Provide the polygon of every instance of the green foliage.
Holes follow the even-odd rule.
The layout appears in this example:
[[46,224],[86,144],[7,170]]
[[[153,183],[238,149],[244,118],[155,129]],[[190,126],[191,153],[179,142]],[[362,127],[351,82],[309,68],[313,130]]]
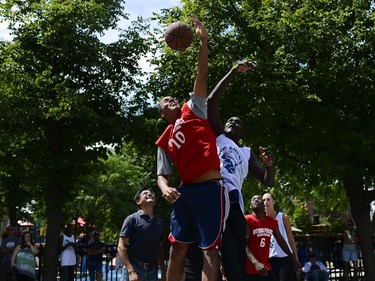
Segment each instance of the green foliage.
[[7,1],[1,4],[1,16],[8,21],[14,37],[11,42],[2,42],[0,51],[1,109],[1,123],[2,145],[0,150],[5,157],[1,157],[1,170],[13,176],[22,177],[24,182],[40,186],[37,194],[39,198],[49,194],[44,192],[46,186],[52,187],[57,178],[65,188],[64,198],[68,201],[75,195],[75,190],[70,188],[80,175],[89,173],[95,169],[95,159],[99,157],[105,158],[108,150],[97,143],[112,144],[121,143],[130,117],[125,115],[124,110],[131,99],[131,93],[139,86],[137,60],[146,52],[147,46],[141,36],[141,31],[148,27],[138,23],[136,32],[131,29],[122,31],[120,40],[111,44],[103,44],[97,36],[110,27],[115,27],[116,22],[123,14],[120,1],[106,1],[102,3],[91,1],[53,1],[31,2]]
[[[110,27],[116,27],[117,20],[124,15],[120,1],[8,1],[0,2],[0,18],[8,22],[14,36],[12,42],[0,42],[0,191],[5,194],[11,182],[22,196],[16,198],[14,214],[28,201],[34,200],[30,209],[57,234],[62,224],[81,214],[106,233],[103,237],[109,241],[114,240],[125,215],[134,210],[131,203],[132,193],[143,185],[155,186],[155,141],[166,125],[158,116],[154,103],[160,96],[171,95],[184,101],[192,89],[197,66],[198,39],[194,39],[192,46],[183,52],[171,51],[163,42],[163,30],[172,21],[181,20],[189,23],[188,15],[195,14],[208,27],[210,56],[209,89],[213,87],[236,61],[245,58],[256,60],[257,70],[236,78],[223,98],[222,119],[235,115],[243,119],[246,131],[243,144],[251,147],[268,146],[276,156],[277,183],[272,191],[283,209],[292,219],[293,224],[307,232],[311,224],[303,202],[314,199],[316,211],[333,229],[339,229],[339,219],[335,219],[336,212],[348,208],[348,201],[342,191],[342,181],[349,178],[363,189],[347,190],[346,194],[357,195],[350,205],[358,202],[357,211],[374,199],[365,192],[373,188],[375,169],[374,154],[375,134],[374,111],[375,97],[373,79],[375,73],[374,46],[374,16],[373,1],[237,1],[197,1],[183,0],[183,8],[167,9],[154,17],[160,24],[152,31],[148,24],[137,20],[130,28],[122,31],[118,41],[108,45],[97,37]],[[252,195],[265,193],[266,189],[249,176],[243,187],[245,206]],[[157,69],[147,80],[140,80],[142,74],[137,62],[150,49],[150,61]],[[158,193],[157,211],[167,223],[170,208]],[[109,157],[110,147],[116,147],[116,151]],[[148,41],[142,36],[146,31],[149,36]],[[120,146],[126,143],[120,154]],[[9,205],[4,196],[4,205]],[[172,181],[177,186],[178,179]]]
[[[11,42],[0,42],[0,137],[3,141],[0,145],[0,172],[23,182],[18,187],[20,191],[26,189],[31,191],[29,201],[35,200],[39,210],[46,210],[47,220],[46,268],[47,266],[46,280],[54,280],[57,268],[57,249],[58,235],[63,224],[71,221],[70,202],[82,195],[80,188],[76,188],[85,178],[97,174],[102,167],[101,160],[107,158],[109,147],[122,143],[124,139],[132,139],[129,133],[137,108],[132,101],[140,85],[142,71],[138,65],[138,60],[147,53],[148,45],[142,35],[149,25],[140,21],[134,23],[129,29],[121,31],[119,40],[110,44],[103,43],[99,37],[109,28],[116,28],[117,21],[124,16],[122,5],[122,1],[85,1],[81,0],[69,1],[46,0],[42,1],[15,1],[7,0],[0,3],[0,20],[8,23],[13,36]],[[14,205],[20,207],[24,202],[15,198]],[[97,204],[101,203],[102,197],[97,197]],[[1,184],[0,188],[4,188],[6,184]]]
[[[222,120],[234,115],[241,117],[245,125],[245,143],[254,148],[260,145],[268,145],[277,157],[278,188],[284,189],[282,198],[301,198],[301,202],[314,200],[318,212],[329,216],[335,207],[342,209],[348,206],[348,200],[343,199],[343,185],[356,221],[361,221],[362,237],[371,243],[367,227],[370,223],[369,205],[375,198],[373,193],[375,168],[374,156],[375,134],[375,91],[373,80],[375,69],[374,47],[375,39],[374,33],[375,13],[373,1],[340,1],[336,0],[298,1],[223,1],[185,0],[181,11],[165,11],[159,18],[162,23],[170,22],[170,15],[184,17],[189,14],[195,14],[206,26],[209,36],[210,68],[209,83],[211,89],[238,59],[249,58],[257,62],[257,71],[243,75],[235,80],[222,99]],[[163,89],[174,89],[173,83],[181,79],[181,73],[191,73],[186,68],[186,61],[193,62],[196,57],[197,46],[193,45],[185,52],[163,52],[163,56],[155,62],[158,74],[152,77],[150,85],[158,85],[158,81],[163,81]],[[294,212],[295,223],[308,225],[308,216],[297,208]],[[369,265],[373,263],[373,254],[369,251],[365,255]],[[259,193],[256,186],[251,185],[251,194]],[[186,93],[190,87],[184,87]],[[160,96],[157,90],[154,95]],[[179,96],[181,87],[177,91]]]
[[[183,1],[184,5],[180,11],[166,11],[158,17],[161,27],[172,20],[183,19],[192,13],[202,20],[209,34],[210,62],[209,84],[211,89],[238,59],[250,58],[258,62],[256,71],[239,76],[229,88],[222,101],[222,120],[234,115],[243,118],[246,131],[244,144],[255,148],[261,145],[268,145],[277,157],[276,167],[281,189],[287,188],[284,195],[320,200],[319,193],[323,197],[329,194],[336,206],[342,202],[347,206],[343,196],[341,184],[331,183],[336,180],[341,181],[348,171],[355,176],[362,176],[368,184],[372,184],[375,167],[369,160],[374,152],[370,148],[374,143],[374,109],[375,95],[372,83],[375,63],[372,53],[375,38],[373,34],[374,14],[369,1],[360,2],[324,1],[278,1],[274,2],[234,1]],[[180,73],[191,73],[190,69],[194,68],[198,49],[196,43],[183,52],[172,52],[164,44],[160,46],[163,56],[152,61],[158,69],[150,81],[149,87],[163,86],[151,92],[158,96],[163,93],[184,97],[191,88],[184,81],[189,80],[190,75],[181,76]]]
[[342,233],[344,230],[346,226],[345,220],[344,219],[340,213],[336,213],[334,214],[330,215],[332,216],[322,218],[321,223],[322,223],[328,226],[328,232],[331,233]]
[[293,215],[293,217],[291,221],[293,225],[300,229],[304,231],[304,233],[308,233],[311,231],[312,225],[311,219],[309,214],[306,209],[305,205],[300,203],[296,207],[296,209]]
[[118,234],[124,219],[127,215],[137,210],[133,197],[138,190],[144,187],[153,186],[154,179],[151,175],[150,166],[145,165],[149,160],[138,152],[133,144],[124,144],[119,153],[114,153],[108,157],[108,159],[102,161],[102,169],[97,174],[82,179],[75,187],[80,190],[79,194],[71,204],[70,203],[72,212],[71,217],[82,216],[86,222],[85,232],[90,232],[90,228],[94,227],[103,233],[102,240],[113,243],[117,242],[118,238]]

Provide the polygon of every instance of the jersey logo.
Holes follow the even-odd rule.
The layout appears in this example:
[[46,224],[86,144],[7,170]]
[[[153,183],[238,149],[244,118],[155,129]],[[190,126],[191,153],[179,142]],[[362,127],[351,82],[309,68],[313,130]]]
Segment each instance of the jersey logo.
[[228,147],[224,146],[220,152],[220,156],[222,160],[222,167],[226,169],[229,173],[234,174],[237,166],[241,165],[242,161],[242,160],[239,153],[237,149],[233,147]]
[[273,236],[271,239],[270,245],[270,249],[273,249],[275,246],[275,240]]

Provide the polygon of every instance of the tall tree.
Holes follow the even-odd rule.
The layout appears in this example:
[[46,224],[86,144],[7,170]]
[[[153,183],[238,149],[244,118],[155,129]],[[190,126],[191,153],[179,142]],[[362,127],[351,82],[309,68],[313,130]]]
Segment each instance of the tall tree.
[[83,217],[88,225],[94,224],[96,228],[100,229],[103,234],[102,238],[108,241],[117,243],[119,231],[125,217],[136,210],[137,206],[134,202],[133,198],[137,191],[145,187],[154,188],[156,184],[154,174],[155,166],[149,163],[155,163],[154,153],[150,155],[142,155],[143,152],[137,149],[131,142],[123,145],[120,152],[109,156],[102,164],[103,168],[95,175],[91,175],[86,178],[82,178],[81,182],[77,183],[77,187],[82,190],[74,202],[71,202],[71,210],[78,215]]
[[[95,172],[97,160],[107,156],[107,144],[121,143],[128,129],[128,116],[125,109],[140,81],[136,80],[140,73],[138,59],[145,54],[148,46],[140,36],[145,27],[139,22],[127,30],[123,30],[118,41],[110,44],[103,43],[99,38],[108,28],[115,28],[118,20],[125,16],[121,1],[101,0],[94,1],[80,0],[63,1],[55,0],[31,1],[16,1],[8,0],[0,2],[0,19],[7,21],[13,37],[12,42],[1,42],[0,53],[1,108],[6,108],[0,114],[1,139],[6,136],[9,147],[1,146],[0,151],[4,154],[12,150],[23,158],[30,172],[22,174],[25,180],[39,192],[37,199],[47,210],[47,227],[43,280],[56,280],[58,265],[57,245],[61,228],[68,221],[63,221],[65,203],[73,199],[77,192],[73,187],[80,177]],[[7,165],[16,165],[13,161]]]
[[[244,140],[255,148],[260,144],[268,144],[278,157],[277,165],[279,178],[288,191],[303,190],[328,193],[327,189],[318,189],[323,186],[334,187],[339,182],[349,201],[352,213],[360,234],[366,279],[375,280],[374,256],[371,237],[370,204],[375,198],[374,182],[375,166],[374,158],[375,132],[375,96],[374,85],[375,59],[374,54],[374,1],[336,0],[262,1],[246,0],[192,1],[184,0],[182,8],[165,11],[158,17],[162,26],[175,20],[186,20],[188,14],[195,13],[206,25],[209,33],[210,63],[210,89],[236,60],[247,58],[257,61],[257,70],[234,81],[223,98],[223,118],[235,115],[240,116],[248,129]],[[193,69],[194,47],[177,53],[164,46],[164,56],[154,60],[157,71],[150,83],[151,87],[158,86],[154,92],[156,96],[171,94],[180,97],[192,88],[186,84]],[[295,183],[290,189],[290,183]]]

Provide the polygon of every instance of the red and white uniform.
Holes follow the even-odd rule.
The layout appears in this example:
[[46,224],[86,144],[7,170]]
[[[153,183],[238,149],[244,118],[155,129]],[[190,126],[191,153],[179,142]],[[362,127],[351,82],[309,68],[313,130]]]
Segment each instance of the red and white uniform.
[[173,204],[171,216],[171,233],[169,237],[170,242],[192,243],[196,241],[200,248],[209,250],[218,249],[221,243],[221,238],[229,210],[228,195],[221,182],[215,179],[205,182],[195,183],[196,179],[211,170],[220,171],[220,161],[217,153],[216,142],[216,137],[207,120],[207,99],[191,94],[191,99],[182,106],[180,115],[174,124],[168,126],[156,143],[158,147],[158,162],[157,175],[172,175],[172,162],[176,166],[182,183],[178,188],[180,195],[179,199]]
[[217,154],[216,143],[216,137],[209,124],[208,120],[200,118],[193,113],[187,103],[184,104],[181,109],[181,114],[174,124],[170,124],[161,136],[156,142],[157,145],[163,149],[170,157],[172,161],[176,166],[180,177],[183,183],[190,183],[208,171],[213,169],[220,170],[220,162]]
[[[248,226],[249,232],[247,243],[248,248],[250,249],[254,256],[258,261],[266,266],[271,270],[271,266],[268,261],[271,237],[273,232],[278,226],[278,221],[274,218],[265,215],[264,221],[260,221],[254,214],[250,214],[245,216],[246,221]],[[258,273],[255,267],[249,259],[247,259],[246,274],[257,275]]]

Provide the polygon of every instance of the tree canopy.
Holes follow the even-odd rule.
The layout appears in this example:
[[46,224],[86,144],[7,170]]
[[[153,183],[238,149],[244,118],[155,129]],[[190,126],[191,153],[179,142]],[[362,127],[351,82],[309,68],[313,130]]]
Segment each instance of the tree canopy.
[[[0,42],[0,189],[11,220],[20,215],[22,206],[32,203],[41,212],[46,212],[47,234],[45,280],[55,280],[57,267],[57,242],[62,225],[81,212],[103,228],[117,228],[107,235],[114,238],[126,212],[131,212],[130,204],[133,191],[139,185],[155,185],[155,141],[166,125],[159,117],[152,103],[162,96],[171,95],[185,101],[192,90],[197,66],[198,39],[184,52],[170,50],[163,42],[162,34],[168,24],[177,20],[189,22],[189,14],[195,14],[205,25],[209,35],[209,91],[238,60],[247,59],[257,62],[257,71],[236,77],[223,98],[222,119],[237,115],[244,121],[246,132],[242,142],[257,151],[258,145],[267,146],[276,154],[277,184],[273,191],[282,205],[299,218],[304,216],[295,206],[307,200],[316,200],[320,209],[328,213],[347,206],[348,201],[364,245],[371,245],[370,203],[374,200],[374,119],[374,21],[374,1],[303,0],[295,1],[220,1],[183,0],[181,8],[166,9],[153,17],[158,23],[153,31],[146,21],[139,20],[126,30],[121,30],[119,40],[108,45],[98,38],[107,28],[117,28],[118,19],[125,16],[121,1],[55,1],[7,1],[0,2],[0,19],[8,22],[13,38],[10,42]],[[370,246],[362,249],[367,279],[375,279],[374,254]],[[156,67],[150,78],[141,71],[137,61],[151,52],[150,63]],[[245,198],[265,190],[249,177],[243,188]],[[166,219],[170,207],[160,199],[160,212]]]
[[[231,1],[223,0],[211,2],[185,0],[182,7],[165,11],[158,16],[161,28],[176,20],[188,21],[188,14],[194,14],[205,23],[209,36],[209,62],[210,66],[209,83],[211,89],[237,60],[248,59],[257,62],[257,69],[253,73],[236,78],[222,99],[222,117],[239,116],[244,121],[246,132],[244,143],[256,149],[259,145],[268,145],[277,157],[278,187],[286,198],[290,195],[299,195],[307,199],[315,199],[320,193],[326,200],[339,198],[344,191],[350,203],[351,211],[365,245],[371,245],[370,204],[374,199],[374,176],[375,164],[372,160],[374,152],[374,107],[375,101],[374,82],[374,24],[375,14],[373,1],[304,1]],[[188,83],[196,68],[197,39],[194,45],[184,52],[177,53],[164,46],[164,54],[152,62],[158,67],[149,85],[156,97],[168,94],[183,99],[192,88]],[[363,250],[366,277],[375,278],[375,272],[371,266],[375,259],[372,247]]]
[[83,175],[94,174],[99,167],[98,160],[107,158],[109,145],[121,144],[127,134],[131,120],[125,109],[136,89],[140,87],[141,70],[138,65],[138,61],[146,52],[148,47],[141,35],[148,26],[136,21],[128,30],[122,30],[118,41],[110,44],[103,43],[99,37],[108,28],[117,28],[117,22],[121,17],[125,17],[121,1],[64,1],[46,0],[44,1],[2,1],[0,8],[0,18],[8,22],[13,38],[10,42],[0,42],[0,90],[1,94],[0,107],[0,133],[2,141],[0,145],[1,161],[1,176],[21,188],[32,186],[33,194],[32,198],[38,201],[41,209],[45,208],[48,226],[45,263],[45,280],[56,280],[57,268],[57,244],[65,213],[64,205],[80,193],[74,187]]

